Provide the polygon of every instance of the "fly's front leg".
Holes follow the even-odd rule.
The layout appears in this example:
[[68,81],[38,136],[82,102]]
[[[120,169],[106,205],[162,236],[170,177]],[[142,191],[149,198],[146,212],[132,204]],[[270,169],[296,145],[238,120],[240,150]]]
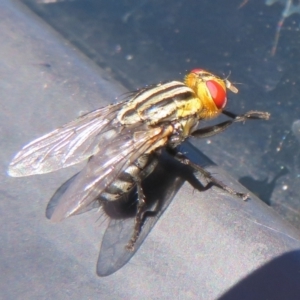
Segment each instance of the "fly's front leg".
[[[223,110],[223,114],[231,118],[232,120],[225,121],[216,125],[198,129],[191,134],[193,137],[203,138],[212,136],[222,132],[231,125],[236,122],[243,122],[249,119],[260,119],[269,120],[270,114],[266,112],[254,111],[250,111],[246,113],[241,115],[237,115],[228,111]],[[248,194],[240,193],[230,188],[212,176],[212,174],[200,166],[192,162],[186,157],[181,153],[177,152],[173,149],[168,149],[169,153],[171,154],[178,160],[182,163],[190,166],[197,171],[198,171],[210,182],[228,192],[229,194],[234,195],[244,200],[248,200],[249,196]]]
[[248,119],[259,119],[268,120],[270,117],[270,113],[266,112],[256,111],[250,111],[244,114],[240,115],[235,114],[226,110],[223,110],[222,113],[227,116],[233,119],[232,121],[235,122],[243,122],[247,120]]
[[183,164],[187,165],[198,171],[205,177],[208,182],[213,184],[219,187],[230,194],[238,197],[245,201],[249,198],[248,194],[238,192],[232,189],[220,181],[215,178],[212,174],[200,166],[192,162],[185,156],[183,154],[172,149],[168,149],[169,153],[173,155],[175,159],[179,161]]
[[225,121],[221,123],[211,126],[199,129],[194,131],[191,135],[195,137],[202,138],[210,137],[220,133],[222,132],[235,122],[244,122],[249,119],[259,119],[268,120],[270,116],[270,114],[266,112],[254,111],[250,111],[242,115],[237,115],[228,111],[224,110],[223,109],[223,114],[231,118],[232,120]]
[[146,210],[146,205],[145,196],[142,188],[141,181],[140,179],[137,179],[136,182],[137,189],[138,199],[137,211],[135,219],[134,231],[132,236],[130,240],[126,246],[126,249],[133,252],[135,244],[139,236],[144,219],[144,214]]

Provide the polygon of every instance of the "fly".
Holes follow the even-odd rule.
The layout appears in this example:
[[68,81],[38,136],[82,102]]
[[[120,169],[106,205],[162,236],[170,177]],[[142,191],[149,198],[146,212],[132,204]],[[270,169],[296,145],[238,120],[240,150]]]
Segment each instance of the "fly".
[[[146,198],[143,191],[142,182],[156,167],[160,153],[163,148],[182,164],[190,166],[201,173],[210,182],[231,194],[246,200],[248,195],[233,190],[216,179],[206,170],[190,161],[185,155],[177,151],[177,146],[191,136],[202,138],[212,136],[221,132],[235,122],[243,122],[249,119],[269,119],[270,114],[266,112],[250,111],[241,115],[237,115],[224,109],[227,102],[227,88],[234,93],[239,92],[228,79],[222,79],[202,69],[193,69],[185,78],[184,82],[174,81],[159,84],[144,88],[136,92],[127,100],[98,109],[80,117],[24,146],[20,152],[16,154],[9,166],[8,172],[10,176],[18,177],[51,172],[60,169],[88,160],[87,164],[66,189],[63,193],[51,216],[51,221],[60,221],[70,216],[83,212],[96,201],[116,201],[136,187],[137,193],[137,209],[132,236],[125,247],[132,252],[141,231],[146,208]],[[230,119],[210,127],[198,128],[199,122],[217,117],[222,113]]]

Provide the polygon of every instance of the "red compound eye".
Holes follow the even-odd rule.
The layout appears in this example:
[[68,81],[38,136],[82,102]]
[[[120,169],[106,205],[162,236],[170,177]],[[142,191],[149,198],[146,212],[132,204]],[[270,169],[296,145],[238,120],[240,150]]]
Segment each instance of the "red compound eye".
[[218,109],[221,109],[225,107],[227,100],[226,92],[224,88],[217,82],[214,80],[208,80],[207,82],[206,80],[206,85],[214,102]]

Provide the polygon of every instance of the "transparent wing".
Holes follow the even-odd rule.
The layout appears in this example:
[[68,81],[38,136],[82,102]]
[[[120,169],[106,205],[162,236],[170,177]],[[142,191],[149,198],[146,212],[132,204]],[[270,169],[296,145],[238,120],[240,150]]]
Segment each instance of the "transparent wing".
[[[135,214],[128,216],[122,212],[126,211],[123,203],[118,204],[121,206],[120,211],[121,215],[116,218],[107,214],[110,218],[109,224],[105,232],[102,242],[97,264],[97,274],[100,276],[107,276],[117,271],[127,263],[137,251],[168,206],[186,179],[183,175],[193,176],[191,170],[164,154],[159,160],[159,164],[155,170],[143,183],[143,187],[146,197],[147,211],[154,213],[148,215],[143,226],[139,237],[136,243],[133,251],[129,251],[125,248],[132,236],[135,222]],[[125,206],[131,210],[132,205],[136,204],[135,197]],[[119,211],[114,202],[105,205],[103,210],[106,214],[105,206],[110,205],[115,205],[113,211]]]
[[110,139],[120,131],[116,127],[115,117],[117,113],[124,104],[121,102],[98,109],[83,116],[41,137],[26,145],[14,158],[10,164],[8,172],[10,176],[18,177],[46,173],[70,166],[80,162],[88,158],[98,152],[103,140]]
[[161,146],[165,143],[164,139],[170,132],[162,127],[152,128],[153,129],[146,128],[146,131],[141,131],[141,124],[134,127],[128,128],[121,127],[123,131],[113,139],[109,139],[105,145],[103,145],[103,150],[91,157],[84,169],[77,175],[72,183],[67,189],[52,213],[51,220],[55,221],[59,221],[69,216],[76,214],[92,203],[103,191],[107,187],[118,177],[120,173],[133,163],[139,157],[146,152]]

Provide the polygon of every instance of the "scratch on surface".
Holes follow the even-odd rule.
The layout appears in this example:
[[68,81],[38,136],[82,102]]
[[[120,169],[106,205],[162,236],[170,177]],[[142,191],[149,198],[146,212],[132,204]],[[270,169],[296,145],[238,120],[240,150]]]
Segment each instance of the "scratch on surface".
[[242,217],[255,224],[261,226],[270,230],[276,233],[280,234],[289,238],[292,240],[299,242],[300,242],[300,240],[291,236],[291,235],[285,233],[270,226],[269,226],[257,221],[258,220],[253,220],[253,218],[250,218],[250,214],[244,211],[234,209],[230,208],[231,212],[238,216],[244,215]]
[[300,215],[298,210],[293,208],[289,206],[284,202],[282,201],[277,202],[281,205],[279,206],[281,206],[290,211],[296,215]]
[[[281,17],[278,22],[275,35],[275,39],[271,51],[271,56],[275,56],[279,40],[281,30],[282,30],[285,20],[289,17],[294,14],[300,14],[300,5],[299,1],[293,0],[265,0],[265,4],[269,6],[273,5],[277,2],[284,6],[284,8],[281,14]],[[242,8],[244,6],[248,3],[249,0],[245,0],[239,5],[238,9]]]
[[259,225],[268,229],[274,232],[278,233],[291,239],[295,241],[300,242],[300,240],[297,239],[281,231],[266,225],[259,222],[246,217],[246,219],[255,224]]

